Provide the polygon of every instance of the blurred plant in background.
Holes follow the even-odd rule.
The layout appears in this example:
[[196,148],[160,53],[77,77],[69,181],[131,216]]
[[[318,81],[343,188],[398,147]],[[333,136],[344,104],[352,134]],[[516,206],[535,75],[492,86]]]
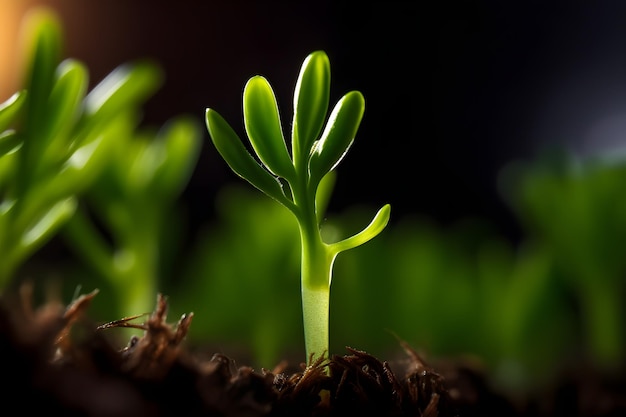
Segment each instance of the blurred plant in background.
[[3,255],[0,271],[0,284],[5,287],[23,261],[49,239],[77,208],[76,194],[87,188],[103,164],[107,153],[105,147],[111,131],[104,128],[94,131],[89,115],[79,124],[77,110],[86,86],[86,70],[80,63],[70,60],[59,63],[61,44],[61,31],[57,22],[47,15],[35,15],[26,27],[30,37],[30,58],[25,90],[17,93],[2,105],[0,112],[0,136],[1,140],[0,167],[1,206],[0,215],[0,251]]
[[617,150],[612,157],[601,156],[579,159],[568,153],[557,151],[546,154],[543,158],[526,164],[520,163],[510,166],[504,176],[506,189],[517,191],[507,195],[528,233],[528,239],[536,244],[551,259],[554,266],[553,278],[570,297],[580,317],[580,329],[584,352],[596,366],[609,369],[618,363],[624,366],[626,347],[626,194],[623,189],[626,182],[626,162]]
[[[251,355],[255,363],[269,368],[294,351],[301,352],[304,348],[302,342],[303,326],[299,293],[300,289],[300,237],[294,217],[282,206],[269,199],[259,199],[254,190],[250,194],[245,186],[228,186],[221,191],[216,202],[218,218],[202,236],[179,279],[167,291],[180,307],[194,312],[194,325],[188,337],[192,340],[200,343],[209,341],[226,349],[240,349],[242,354]],[[199,324],[195,324],[196,318],[200,318]]]
[[[157,65],[145,62],[130,63],[119,67],[87,94],[88,70],[79,62],[72,59],[61,60],[63,45],[61,26],[53,12],[43,8],[33,10],[24,23],[25,42],[30,60],[24,90],[12,97],[0,107],[0,251],[3,255],[0,264],[0,287],[10,285],[19,267],[37,250],[60,232],[86,263],[88,274],[100,273],[125,311],[151,312],[155,300],[160,270],[163,223],[168,221],[174,202],[185,184],[197,159],[201,137],[196,121],[181,117],[174,119],[158,133],[139,128],[142,103],[159,87],[162,77]],[[97,281],[82,277],[81,283],[90,286]]]
[[63,237],[89,268],[103,277],[114,286],[120,305],[129,311],[148,312],[152,310],[167,255],[163,251],[175,251],[176,247],[164,246],[172,236],[167,234],[175,221],[175,202],[189,178],[198,156],[201,135],[195,120],[180,116],[157,131],[137,128],[139,107],[134,104],[135,94],[143,96],[154,88],[158,73],[155,66],[137,62],[134,66],[122,66],[112,73],[92,93],[96,98],[107,97],[110,101],[119,100],[115,106],[120,112],[116,119],[117,133],[110,141],[111,154],[101,173],[82,197],[81,204],[63,230]]

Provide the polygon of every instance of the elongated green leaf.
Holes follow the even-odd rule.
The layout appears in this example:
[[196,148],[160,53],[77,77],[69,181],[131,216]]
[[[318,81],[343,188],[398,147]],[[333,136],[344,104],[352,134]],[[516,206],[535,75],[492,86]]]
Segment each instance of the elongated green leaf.
[[125,189],[128,196],[145,196],[149,195],[151,191],[150,186],[153,180],[158,167],[164,162],[167,157],[164,151],[162,143],[154,138],[154,135],[143,131],[141,135],[137,135],[124,147],[126,151],[122,149],[118,149],[118,151],[123,151],[124,155],[121,159],[122,163],[116,165],[120,175],[120,186]]
[[171,198],[171,196],[181,191],[190,177],[199,155],[201,144],[201,137],[199,128],[193,119],[181,118],[169,122],[161,131],[153,144],[154,146],[158,144],[163,155],[162,162],[156,169],[152,182],[152,187],[155,193],[164,194],[166,198]]
[[8,154],[18,149],[22,145],[23,141],[23,137],[13,130],[8,130],[0,133],[0,157]]
[[1,198],[0,205],[7,197],[8,199],[7,185],[15,183],[15,167],[18,161],[19,156],[17,151],[20,149],[23,143],[23,135],[11,130],[8,130],[1,134],[0,135],[0,189],[5,190],[5,195]]
[[330,63],[328,57],[324,51],[317,51],[310,54],[304,61],[296,84],[294,96],[294,116],[292,128],[292,149],[296,166],[303,169],[310,152],[312,144],[317,138],[322,129],[328,109],[330,93]]
[[249,80],[245,87],[243,106],[245,127],[252,146],[262,162],[273,174],[284,178],[289,181],[294,178],[295,170],[287,149],[283,135],[277,103],[272,88],[265,78],[261,76],[255,76]]
[[62,35],[61,27],[56,14],[45,8],[36,8],[27,16],[23,31],[29,38],[25,40],[29,49],[29,56],[27,85],[28,95],[28,121],[31,130],[37,131],[38,123],[43,119],[48,100],[54,81],[55,70],[60,61],[62,45]]
[[357,247],[367,242],[382,232],[387,225],[390,217],[391,207],[388,203],[379,210],[371,222],[365,229],[353,236],[338,242],[331,244],[330,247],[337,253]]
[[137,134],[135,130],[137,122],[133,111],[129,109],[113,116],[107,123],[99,126],[97,130],[98,135],[90,135],[84,143],[89,143],[102,137],[103,142],[106,146],[106,152],[96,152],[93,157],[98,158],[103,165],[103,169],[98,176],[97,183],[90,194],[102,200],[124,198],[132,199],[133,195],[129,195],[130,184],[128,177],[128,172],[131,168],[140,148],[144,146],[145,137]]
[[[72,129],[77,118],[82,101],[84,99],[88,83],[88,74],[87,70],[83,64],[73,59],[69,59],[62,62],[57,69],[57,78],[49,99],[49,104],[45,116],[47,134],[55,141],[61,130],[67,133]],[[61,140],[58,146],[65,148],[68,144]]]
[[322,178],[325,174],[334,169],[344,156],[353,142],[364,112],[365,106],[364,98],[360,92],[356,91],[352,91],[344,96],[335,106],[320,140],[315,145],[309,161],[309,171],[311,176],[311,180],[314,184]]
[[280,182],[260,165],[257,162],[250,154],[244,146],[236,133],[224,119],[215,111],[210,108],[206,110],[206,125],[213,143],[220,154],[234,172],[260,190],[284,205],[289,208],[291,203],[284,194]]
[[19,243],[20,255],[22,258],[33,251],[47,241],[58,229],[62,225],[69,219],[76,209],[77,205],[77,201],[74,197],[70,197],[54,204],[38,219],[25,231]]
[[26,100],[26,91],[21,91],[12,95],[9,99],[4,102],[0,104],[0,132],[2,132],[11,126],[20,113]]
[[85,111],[90,123],[105,121],[121,111],[139,104],[156,91],[163,81],[163,73],[157,65],[147,61],[130,64],[124,64],[118,67],[97,85],[87,96],[85,100]]
[[61,199],[82,192],[90,186],[103,168],[106,162],[107,156],[111,154],[110,150],[111,146],[103,136],[84,145],[75,150],[71,156],[61,168],[56,175],[41,183],[46,189],[40,192],[40,196],[47,196],[51,199]]

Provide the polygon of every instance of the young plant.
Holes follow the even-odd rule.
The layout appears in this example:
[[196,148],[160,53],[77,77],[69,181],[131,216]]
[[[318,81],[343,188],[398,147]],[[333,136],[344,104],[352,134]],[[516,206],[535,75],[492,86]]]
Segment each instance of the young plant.
[[245,86],[243,97],[244,124],[250,143],[262,165],[251,155],[234,130],[214,109],[206,108],[207,129],[217,150],[235,173],[284,206],[293,214],[298,222],[301,240],[301,288],[306,354],[310,362],[327,357],[329,342],[329,303],[333,264],[339,253],[362,245],[380,233],[387,225],[390,214],[390,204],[383,206],[368,226],[358,233],[341,241],[330,243],[324,242],[320,233],[321,207],[326,193],[323,179],[339,164],[353,142],[364,112],[365,104],[363,95],[357,91],[348,92],[337,103],[326,122],[330,92],[330,62],[325,51],[314,51],[304,61],[295,87],[290,156],[284,137],[275,95],[268,81],[260,75],[252,77]]

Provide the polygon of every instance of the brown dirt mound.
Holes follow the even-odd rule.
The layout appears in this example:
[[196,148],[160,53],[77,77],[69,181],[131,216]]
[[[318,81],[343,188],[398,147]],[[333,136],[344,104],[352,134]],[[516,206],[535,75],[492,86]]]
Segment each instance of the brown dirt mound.
[[[410,346],[402,345],[408,358],[404,374],[394,373],[388,363],[357,349],[347,348],[348,353],[342,356],[334,355],[326,362],[302,364],[299,372],[287,372],[285,363],[273,369],[256,371],[248,366],[236,367],[233,360],[220,353],[205,361],[186,349],[183,341],[193,316],[184,315],[174,327],[166,323],[167,301],[159,294],[155,310],[143,324],[133,324],[132,317],[97,326],[89,322],[87,309],[97,291],[82,296],[66,307],[53,300],[34,310],[31,305],[30,287],[23,287],[21,297],[0,300],[0,356],[5,380],[2,405],[8,410],[19,409],[21,414],[51,413],[66,416],[127,416],[131,417],[208,416],[403,416],[552,416],[566,410],[570,416],[609,416],[626,415],[624,381],[594,394],[604,405],[593,401],[580,405],[580,384],[570,379],[551,398],[550,406],[541,410],[529,403],[523,407],[517,406],[489,388],[482,373],[469,367],[448,366],[445,371],[432,369]],[[102,330],[111,327],[133,327],[145,330],[142,338],[134,337],[124,349],[115,349]]]

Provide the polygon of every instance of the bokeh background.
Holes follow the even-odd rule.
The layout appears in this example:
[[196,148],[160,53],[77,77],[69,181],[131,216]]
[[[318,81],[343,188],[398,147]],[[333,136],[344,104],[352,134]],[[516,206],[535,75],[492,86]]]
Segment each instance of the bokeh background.
[[[249,76],[262,73],[274,86],[285,120],[289,118],[293,86],[303,57],[317,48],[328,52],[333,70],[332,92],[335,99],[351,89],[362,90],[367,100],[367,113],[351,156],[343,162],[332,208],[342,208],[357,201],[392,202],[395,213],[422,212],[446,224],[470,215],[487,216],[511,236],[517,231],[496,192],[495,176],[513,158],[531,155],[545,143],[562,143],[585,152],[615,144],[625,120],[625,5],[618,1],[580,2],[558,1],[498,1],[404,2],[296,1],[253,2],[243,1],[154,1],[2,0],[1,96],[8,97],[19,84],[16,62],[18,23],[25,10],[37,4],[51,5],[60,15],[66,30],[66,54],[84,61],[90,70],[93,85],[121,63],[147,57],[157,60],[165,70],[167,81],[146,107],[146,122],[161,123],[173,114],[190,113],[201,119],[205,107],[218,108],[235,127],[241,126],[241,92]],[[203,221],[210,212],[210,196],[232,175],[207,145],[186,196],[195,200],[194,220]]]
[[[0,101],[7,98],[22,85],[18,23],[32,6],[47,5],[57,12],[65,29],[65,55],[85,62],[93,86],[121,63],[149,57],[164,69],[165,84],[144,107],[144,123],[159,125],[176,114],[189,114],[202,124],[205,107],[217,109],[243,137],[241,98],[244,84],[253,74],[265,75],[275,90],[284,122],[290,120],[293,89],[302,60],[313,50],[325,49],[331,61],[333,103],[349,90],[359,89],[366,97],[366,113],[353,148],[340,166],[328,216],[347,230],[385,203],[393,205],[390,229],[379,240],[338,261],[331,311],[335,352],[349,343],[381,355],[398,348],[393,333],[436,355],[468,353],[493,359],[494,374],[508,376],[510,384],[527,384],[534,374],[555,371],[555,357],[584,355],[622,366],[624,273],[623,170],[619,162],[626,126],[626,3],[619,1],[458,1],[441,2],[395,1],[164,1],[0,0]],[[207,134],[193,175],[181,197],[181,252],[192,255],[173,260],[172,272],[161,285],[188,302],[174,306],[176,313],[190,306],[198,317],[197,339],[226,334],[229,346],[254,341],[259,347],[250,359],[267,367],[281,356],[301,350],[297,279],[278,277],[298,274],[297,235],[284,213],[233,175],[211,145]],[[40,262],[68,255],[61,242],[54,242],[36,258]],[[597,163],[590,169],[579,161],[614,156],[612,164]],[[593,329],[608,317],[612,324],[592,337]],[[263,286],[274,278],[281,288],[278,295]],[[284,242],[268,245],[263,238],[269,234]],[[611,304],[613,309],[592,314],[603,304]],[[257,315],[253,309],[265,307],[272,313]],[[598,293],[591,302],[581,294]]]

